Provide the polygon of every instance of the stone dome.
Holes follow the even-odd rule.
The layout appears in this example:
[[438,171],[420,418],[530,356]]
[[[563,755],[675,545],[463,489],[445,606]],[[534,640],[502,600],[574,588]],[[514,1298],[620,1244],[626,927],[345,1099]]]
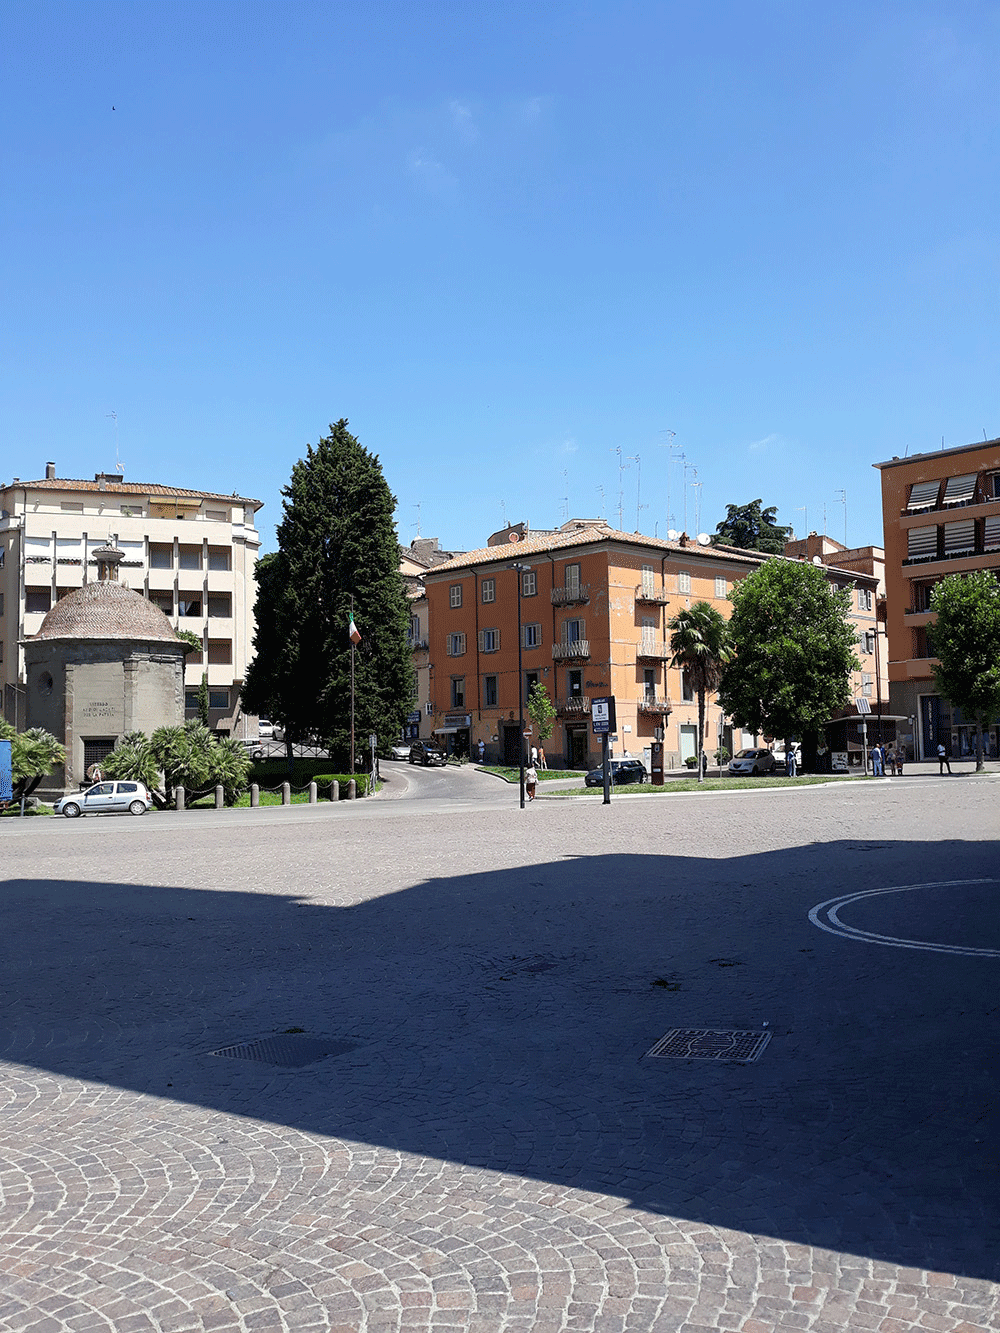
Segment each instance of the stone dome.
[[106,640],[110,639],[181,642],[163,611],[139,594],[112,578],[89,583],[60,599],[45,616],[35,640]]

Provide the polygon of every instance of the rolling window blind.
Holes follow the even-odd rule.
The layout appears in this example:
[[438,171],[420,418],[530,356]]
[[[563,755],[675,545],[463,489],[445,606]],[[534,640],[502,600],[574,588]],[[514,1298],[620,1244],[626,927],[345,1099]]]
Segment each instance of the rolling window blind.
[[936,503],[940,486],[940,480],[915,483],[911,486],[909,501],[907,507],[908,513],[916,510],[933,507]]
[[1000,550],[1000,515],[986,517],[984,528],[984,550],[991,551]]
[[912,560],[931,558],[937,554],[937,526],[911,528],[908,532],[908,558]]
[[943,500],[945,504],[968,502],[973,498],[978,474],[970,474],[962,476],[949,478],[946,484]]
[[945,554],[954,554],[974,551],[975,541],[975,524],[972,520],[944,524],[944,546]]

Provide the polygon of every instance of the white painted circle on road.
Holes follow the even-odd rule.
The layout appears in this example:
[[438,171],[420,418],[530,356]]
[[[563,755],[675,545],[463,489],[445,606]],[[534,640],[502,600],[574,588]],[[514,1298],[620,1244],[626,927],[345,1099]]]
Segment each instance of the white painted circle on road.
[[866,890],[833,898],[815,906],[809,913],[810,921],[824,931],[861,942],[875,943],[892,947],[913,949],[968,956],[1000,958],[1000,950],[913,940],[862,930],[842,921],[839,914],[841,910],[853,903],[876,896],[911,892],[922,889],[959,888],[973,885],[996,884],[996,880],[985,878],[954,881],[941,881]]

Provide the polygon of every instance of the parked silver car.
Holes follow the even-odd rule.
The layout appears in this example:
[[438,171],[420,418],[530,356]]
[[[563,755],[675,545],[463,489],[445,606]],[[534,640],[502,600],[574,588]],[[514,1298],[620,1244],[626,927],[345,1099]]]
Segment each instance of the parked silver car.
[[737,753],[728,765],[728,773],[734,776],[752,774],[758,775],[772,773],[775,768],[775,756],[769,749],[743,749]]
[[144,814],[153,803],[148,789],[141,783],[133,781],[103,781],[94,784],[84,791],[62,797],[54,806],[54,812],[72,819],[87,814],[120,813]]

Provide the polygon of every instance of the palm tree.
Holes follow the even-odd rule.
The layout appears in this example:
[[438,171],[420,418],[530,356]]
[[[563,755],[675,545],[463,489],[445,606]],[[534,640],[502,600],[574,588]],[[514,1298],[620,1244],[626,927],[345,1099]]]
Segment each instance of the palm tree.
[[680,611],[668,624],[670,631],[671,665],[685,670],[698,699],[698,781],[703,782],[703,744],[707,695],[718,688],[722,670],[733,658],[734,652],[728,641],[728,622],[709,602],[699,601],[687,609]]
[[50,771],[65,764],[65,750],[54,735],[40,728],[34,728],[18,733],[13,726],[0,719],[0,739],[10,740],[12,744],[13,795],[15,800],[31,794]]

